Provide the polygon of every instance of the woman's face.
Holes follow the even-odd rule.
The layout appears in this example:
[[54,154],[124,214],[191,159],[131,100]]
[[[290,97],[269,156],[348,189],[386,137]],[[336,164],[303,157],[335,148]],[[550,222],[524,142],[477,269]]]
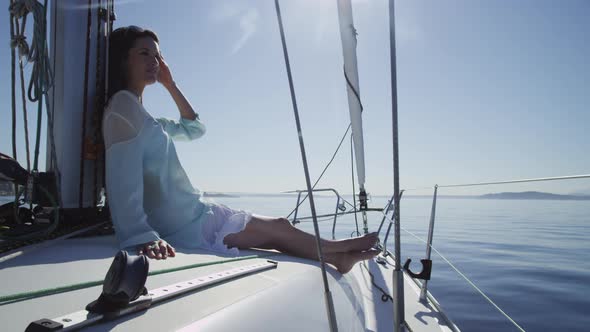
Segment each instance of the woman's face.
[[159,62],[158,60],[160,52],[158,43],[150,37],[146,36],[136,40],[134,46],[129,51],[127,66],[128,85],[133,86],[143,85],[143,86],[155,83],[157,81],[159,70]]

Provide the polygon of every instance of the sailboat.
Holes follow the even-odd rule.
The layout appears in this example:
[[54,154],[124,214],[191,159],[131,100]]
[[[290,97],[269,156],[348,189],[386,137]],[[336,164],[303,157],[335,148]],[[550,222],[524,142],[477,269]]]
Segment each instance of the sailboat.
[[[293,257],[272,251],[242,250],[238,257],[221,257],[214,253],[198,249],[179,252],[175,260],[151,261],[149,278],[143,261],[129,253],[121,253],[113,236],[89,236],[64,240],[73,234],[101,227],[100,222],[61,236],[53,236],[43,228],[35,235],[46,240],[27,239],[33,243],[3,252],[0,262],[3,285],[0,306],[0,317],[5,331],[53,331],[85,329],[91,331],[119,330],[242,331],[326,331],[459,331],[426,288],[426,281],[430,278],[429,259],[423,260],[423,272],[412,273],[408,261],[402,269],[399,241],[399,208],[401,196],[396,165],[394,194],[386,207],[375,209],[368,208],[365,179],[361,106],[356,57],[356,40],[350,0],[337,0],[344,58],[344,74],[347,88],[359,186],[359,206],[355,213],[361,213],[367,233],[366,221],[372,211],[394,228],[395,250],[392,254],[386,247],[378,258],[356,264],[350,273],[343,275],[319,262]],[[91,140],[92,116],[104,101],[107,43],[114,16],[113,1],[93,3],[83,10],[71,10],[64,1],[55,1],[51,15],[52,28],[49,32],[53,52],[51,59],[54,83],[47,95],[51,109],[51,126],[48,141],[55,143],[55,148],[49,148],[47,159],[56,180],[54,205],[60,205],[62,214],[73,211],[78,220],[105,218],[106,209],[97,209],[102,178],[100,156],[91,153],[100,142]],[[96,311],[89,304],[114,289],[132,296],[116,310]],[[395,124],[397,117],[396,95],[394,5],[390,1],[393,114]],[[296,121],[299,126],[295,93],[291,78],[287,49],[278,0],[275,2]],[[309,197],[316,231],[317,223],[313,200],[314,190],[306,170],[307,190],[303,190]],[[25,174],[19,179],[6,172],[5,177],[33,191],[34,185]],[[394,158],[397,162],[397,132],[394,126]],[[82,38],[88,42],[84,45],[75,45],[71,41]],[[305,165],[305,150],[299,129],[302,156]],[[82,75],[86,83],[83,87],[78,84]]]

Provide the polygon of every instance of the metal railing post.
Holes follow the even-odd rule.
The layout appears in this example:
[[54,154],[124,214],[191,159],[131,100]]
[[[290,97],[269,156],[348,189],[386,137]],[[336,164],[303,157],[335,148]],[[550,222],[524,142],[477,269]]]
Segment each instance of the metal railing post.
[[298,209],[300,205],[301,193],[303,192],[299,191],[298,193],[298,197],[296,205],[296,208],[294,213],[293,224],[295,224],[297,223],[297,219]]
[[[437,193],[438,185],[435,185],[434,190],[432,207],[431,212],[429,228],[428,235],[428,239],[426,247],[426,258],[424,259],[430,260],[431,256],[432,243],[433,239],[434,224],[435,220],[436,207]],[[420,296],[420,301],[427,302],[427,291],[428,279],[423,281]]]
[[336,194],[337,196],[337,201],[335,209],[333,224],[332,231],[332,239],[335,240],[335,232],[336,222],[338,215],[340,201],[340,197],[337,192]]

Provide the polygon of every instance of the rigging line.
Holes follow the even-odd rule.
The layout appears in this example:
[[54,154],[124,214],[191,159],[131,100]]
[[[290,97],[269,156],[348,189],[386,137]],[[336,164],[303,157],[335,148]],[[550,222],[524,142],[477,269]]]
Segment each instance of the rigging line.
[[[105,62],[104,79],[104,83],[103,100],[105,105],[108,101],[109,79],[109,60],[110,38],[111,33],[113,29],[113,23],[116,18],[114,10],[114,0],[107,0],[106,5],[107,14],[107,18],[105,40]],[[106,168],[105,163],[106,158],[103,153],[102,174],[102,188],[106,188]],[[107,206],[108,202],[106,190],[104,190],[105,202],[105,206]],[[102,130],[102,117],[100,120]],[[104,147],[104,138],[102,138],[102,141]],[[102,131],[100,136],[102,137]],[[103,113],[104,115],[104,108]]]
[[[51,71],[47,77],[45,71],[46,67],[50,71],[49,60],[47,56],[46,33],[47,0],[44,0],[43,8],[41,13],[40,5],[36,0],[34,10],[34,31],[33,42],[31,50],[31,54],[37,53],[33,58],[34,62],[32,73],[29,86],[29,99],[38,102],[37,123],[36,141],[35,146],[33,170],[36,172],[38,169],[38,164],[41,132],[43,109],[43,97],[47,92],[53,81],[50,77],[52,76]],[[35,84],[36,100],[31,99],[31,87]],[[41,20],[41,31],[39,31],[39,20]]]
[[[393,206],[393,208],[392,217],[390,218],[387,217],[387,213],[384,213],[383,216],[382,225],[385,220],[389,222],[385,238],[383,244],[386,251],[387,247],[387,241],[390,234],[392,225],[395,223],[397,210],[396,211],[396,206]],[[406,190],[402,190],[400,191],[399,200],[401,201],[403,195],[405,191]],[[390,211],[388,209],[386,212]],[[393,196],[392,199],[393,201]]]
[[392,113],[393,170],[394,202],[396,209],[394,228],[395,245],[394,249],[395,257],[395,263],[393,281],[393,291],[396,297],[397,306],[394,309],[394,331],[401,331],[401,326],[405,321],[404,317],[405,313],[404,292],[403,277],[401,269],[400,219],[401,215],[400,197],[399,160],[399,150],[398,107],[397,80],[396,44],[395,39],[395,5],[394,0],[389,0],[389,16],[390,24],[389,28],[390,42],[391,99]]
[[[491,304],[503,315],[519,329],[520,331],[525,332],[525,330],[519,325],[506,313],[495,303],[480,289],[466,276],[435,248],[431,245],[428,246],[434,251],[454,270],[466,281]],[[419,240],[428,245],[426,241],[409,231],[402,227],[402,230]]]
[[33,63],[33,68],[31,74],[31,79],[29,83],[28,93],[28,97],[30,101],[34,102],[38,101],[40,97],[48,92],[53,82],[53,74],[49,65],[49,59],[47,55],[46,32],[47,0],[44,0],[43,6],[38,1],[34,1],[31,10],[33,16],[34,24],[33,40],[31,46],[29,54],[29,58]]
[[350,87],[359,103],[361,111],[361,113],[362,113],[364,109],[358,92],[353,85],[348,76],[345,69],[344,70],[344,65],[343,67],[344,75],[348,86]]
[[374,281],[374,276],[371,272],[367,267],[365,262],[361,262],[361,266],[364,267],[369,274],[372,285],[378,289],[382,294],[381,300],[384,302],[390,301],[393,302],[393,298],[381,287]]
[[[11,102],[12,110],[12,140],[13,157],[16,161],[17,159],[16,134],[16,93],[15,89],[16,81],[16,70],[15,66],[16,60],[16,52],[14,47],[11,47],[11,80],[12,84],[11,88],[12,104]],[[14,22],[15,18],[14,14],[10,11],[10,29],[11,37],[14,38],[15,31]],[[11,6],[15,0],[10,0]],[[16,183],[15,186],[16,189]]]
[[97,191],[98,187],[98,165],[100,161],[100,149],[98,148],[99,142],[99,119],[100,109],[102,109],[101,90],[102,83],[101,76],[102,78],[101,71],[102,70],[101,63],[101,46],[102,16],[102,0],[98,0],[97,13],[97,21],[96,38],[97,38],[96,55],[95,89],[93,117],[93,123],[92,123],[94,131],[93,135],[94,143],[93,141],[94,147],[93,153],[96,155],[93,164],[93,204],[94,206],[98,205],[98,195]]
[[[479,186],[488,185],[507,184],[516,183],[537,182],[557,180],[579,179],[586,178],[590,178],[590,174],[581,174],[577,175],[563,176],[538,178],[522,179],[508,180],[489,182],[472,183],[462,184],[458,184],[436,185],[440,188],[445,187],[445,188],[458,187]],[[417,190],[432,189],[432,187],[418,187],[416,188],[405,189],[406,191],[411,190]]]
[[[331,164],[338,152],[350,128],[351,130],[352,122],[347,128],[337,148],[333,154],[332,157],[318,178],[315,182],[312,188],[314,189],[321,179],[328,168]],[[362,113],[364,109],[358,92],[353,85],[348,76],[345,69],[343,64],[343,73],[346,80],[348,86],[350,87],[359,103],[360,107]],[[307,198],[307,194],[303,199],[291,212],[287,217],[287,219],[292,215]],[[343,199],[343,200],[350,205],[347,201]],[[357,233],[358,231],[358,225],[357,227]],[[356,206],[353,207],[356,209]]]
[[[12,122],[12,146],[13,158],[17,161],[16,129],[16,64],[16,51],[14,47],[11,47],[11,90]],[[15,22],[16,18],[12,11],[10,11],[10,28],[11,38],[11,43],[13,42],[15,33]],[[15,195],[14,206],[14,210],[13,212],[18,221],[18,199],[16,195],[18,192],[18,185],[14,182],[13,188]],[[14,0],[10,0],[10,5],[13,6],[14,4]]]
[[30,150],[29,141],[27,112],[26,101],[25,83],[24,72],[24,68],[22,59],[24,55],[20,52],[27,48],[26,45],[25,36],[26,16],[24,16],[22,24],[22,29],[18,19],[15,15],[14,19],[15,29],[16,34],[12,36],[13,43],[13,47],[19,46],[19,68],[21,91],[21,95],[23,111],[24,128],[25,138],[26,159],[27,165],[27,171],[31,172],[30,155]]
[[81,147],[80,150],[80,165],[79,188],[79,208],[82,208],[83,203],[84,185],[84,173],[85,159],[84,157],[86,129],[86,117],[88,109],[88,77],[90,54],[91,27],[92,17],[92,0],[88,0],[87,22],[86,37],[86,55],[85,59],[84,82],[83,107],[82,122]]
[[523,179],[511,180],[491,182],[472,183],[468,184],[456,184],[442,185],[438,185],[439,188],[444,187],[455,187],[478,186],[485,185],[506,184],[513,183],[534,182],[545,181],[558,180],[571,179],[590,178],[590,174],[581,174],[579,175],[566,176],[550,177],[539,178]]
[[354,208],[354,214],[356,229],[356,236],[360,236],[360,233],[358,225],[358,221],[356,203],[356,194],[354,176],[354,154],[353,137],[351,133],[351,166],[352,192]]
[[[55,110],[55,87],[52,83],[51,92],[52,90],[51,113],[49,106],[49,97],[45,98],[46,108],[51,145],[50,168],[55,170],[56,177],[55,181],[56,183],[58,206],[62,207],[63,205],[61,189],[61,173],[59,169],[55,144],[54,126]],[[52,24],[53,40],[53,44],[51,45],[53,57],[53,61],[52,65],[53,71],[55,71],[56,65],[56,59],[57,29],[57,1],[52,4],[53,15]]]
[[[351,128],[351,124],[350,123],[341,139],[337,148],[333,154],[330,160],[312,187],[314,190],[316,186],[319,182],[335,158],[346,136]],[[299,207],[308,197],[308,195],[307,194],[296,207],[289,214],[286,218],[288,219]],[[346,202],[344,199],[343,200]]]
[[310,202],[311,211],[314,218],[314,226],[315,236],[318,258],[320,262],[321,271],[323,282],[326,308],[328,316],[329,325],[332,332],[338,330],[332,296],[330,292],[323,253],[320,240],[320,235],[319,226],[316,217],[316,213],[311,183],[303,139],[293,83],[285,38],[279,4],[278,0],[275,0],[275,5],[279,27],[283,51],[284,59],[286,67],[291,97],[297,130],[307,188]]

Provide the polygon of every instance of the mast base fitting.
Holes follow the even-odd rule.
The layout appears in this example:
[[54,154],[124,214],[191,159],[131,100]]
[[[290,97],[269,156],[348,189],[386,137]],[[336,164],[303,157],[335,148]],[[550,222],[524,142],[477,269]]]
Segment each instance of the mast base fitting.
[[359,201],[360,205],[359,207],[360,211],[366,211],[368,208],[368,203],[367,194],[365,190],[364,189],[359,192]]
[[135,256],[131,256],[125,251],[119,251],[115,257],[108,271],[103,284],[103,291],[99,298],[87,305],[86,310],[93,313],[105,314],[125,307],[131,302],[143,295],[147,295],[147,290],[145,284],[148,275],[149,265],[148,259],[145,255]]

